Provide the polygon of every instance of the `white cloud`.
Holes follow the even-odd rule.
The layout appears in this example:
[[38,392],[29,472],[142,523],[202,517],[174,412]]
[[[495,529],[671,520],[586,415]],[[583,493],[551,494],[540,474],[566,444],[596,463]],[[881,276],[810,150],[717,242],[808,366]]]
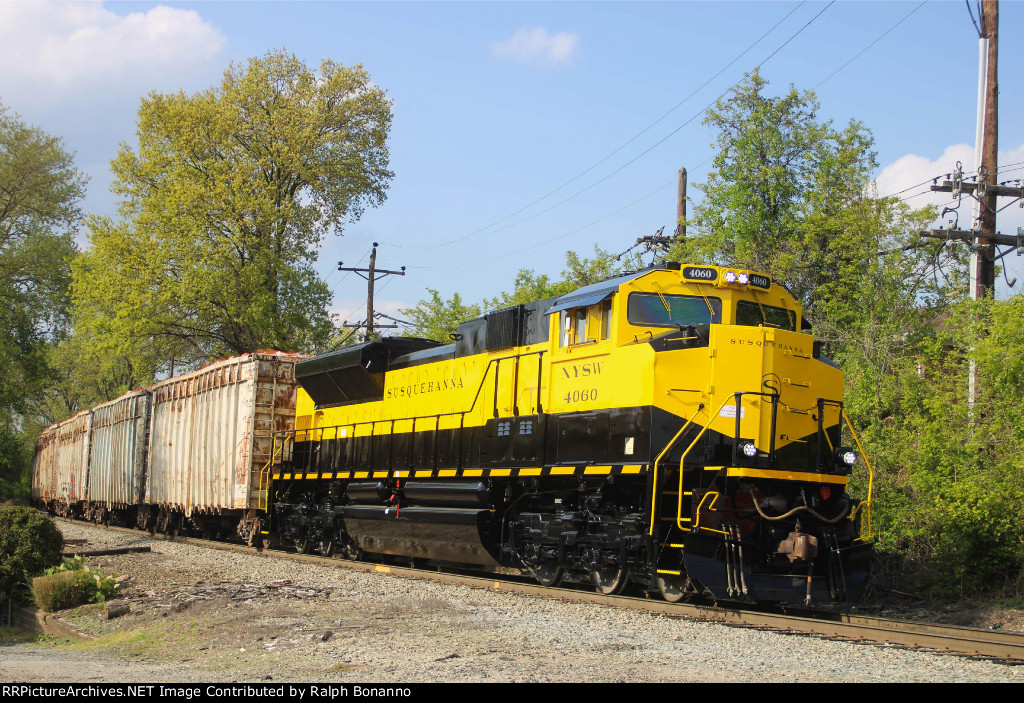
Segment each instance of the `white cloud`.
[[508,59],[523,63],[553,66],[566,63],[580,54],[579,36],[573,33],[563,32],[552,34],[543,26],[533,28],[522,28],[510,38],[490,45],[492,55],[500,59]]
[[[921,207],[930,203],[940,208],[947,205],[954,206],[949,193],[934,193],[929,191],[930,181],[937,176],[940,183],[947,179],[959,160],[966,176],[973,175],[975,164],[974,147],[966,144],[955,144],[947,147],[941,156],[933,160],[927,157],[911,154],[904,155],[883,169],[876,180],[879,195],[890,195],[897,194],[913,207]],[[998,159],[1000,166],[997,182],[1024,177],[1024,144],[1012,149],[999,152]],[[1024,225],[1024,214],[1015,204],[999,215],[998,228],[1004,232],[1015,232],[1017,227]],[[972,224],[973,200],[965,194],[960,200],[958,227],[968,229]],[[935,223],[945,225],[958,215],[948,214]],[[1010,202],[1001,198],[1000,207]]]
[[14,77],[62,88],[101,83],[108,85],[126,81],[133,84],[152,81],[154,74],[175,74],[205,62],[217,54],[227,41],[223,35],[194,11],[158,6],[147,11],[118,15],[95,2],[38,2],[0,2],[0,64],[9,78]]

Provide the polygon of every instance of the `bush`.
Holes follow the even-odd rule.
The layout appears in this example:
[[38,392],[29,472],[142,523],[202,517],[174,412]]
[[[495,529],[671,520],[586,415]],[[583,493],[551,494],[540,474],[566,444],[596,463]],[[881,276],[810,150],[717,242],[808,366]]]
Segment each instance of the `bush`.
[[33,596],[38,607],[47,612],[74,607],[86,602],[103,602],[116,593],[119,585],[114,577],[106,575],[99,568],[91,568],[85,564],[84,558],[76,555],[73,559],[64,558],[62,563],[58,566],[47,569],[45,575],[35,578],[32,583]]
[[86,593],[87,582],[80,578],[79,572],[67,571],[33,578],[32,590],[36,605],[45,612],[51,612],[77,606],[89,600]]
[[6,594],[22,602],[29,602],[29,579],[40,574],[47,568],[60,564],[64,538],[53,521],[31,508],[10,506],[0,507],[0,595]]
[[934,508],[925,516],[923,533],[927,535],[928,557],[921,585],[934,595],[944,598],[970,597],[987,592],[1011,592],[1018,581],[1024,561],[1024,526],[1019,519],[1023,509],[1019,495],[1010,491],[1008,486],[993,479],[989,482],[962,481],[950,486],[936,497]]

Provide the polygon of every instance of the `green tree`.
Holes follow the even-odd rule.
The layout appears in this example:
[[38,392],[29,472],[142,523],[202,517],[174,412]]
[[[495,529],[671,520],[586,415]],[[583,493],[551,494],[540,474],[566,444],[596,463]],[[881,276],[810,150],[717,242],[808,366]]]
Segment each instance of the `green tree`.
[[16,484],[22,480],[31,446],[23,436],[27,400],[39,394],[51,375],[47,359],[49,346],[66,331],[71,259],[76,255],[75,235],[81,216],[79,204],[84,194],[86,178],[74,168],[72,155],[68,153],[60,139],[29,125],[0,105],[0,370],[0,478]]
[[325,346],[333,331],[327,313],[330,291],[312,268],[321,240],[384,200],[389,180],[387,138],[391,120],[390,101],[360,65],[350,69],[326,59],[316,71],[282,50],[228,68],[220,85],[194,95],[152,93],[139,109],[138,147],[123,145],[112,165],[115,192],[122,197],[119,219],[95,218],[89,221],[92,248],[75,268],[75,297],[79,324],[107,352],[131,360],[141,372],[152,349],[161,349],[165,366],[172,358],[180,366],[216,355],[243,353],[261,348],[314,351]]
[[405,331],[407,335],[429,339],[444,343],[450,343],[450,336],[460,323],[480,316],[482,311],[479,305],[465,304],[460,294],[455,292],[450,299],[444,299],[436,289],[428,288],[429,299],[420,301],[412,308],[399,311],[413,326]]
[[[1004,301],[961,301],[949,307],[919,339],[913,352],[896,360],[882,387],[873,391],[884,399],[889,413],[866,427],[865,435],[876,469],[876,527],[881,547],[898,557],[888,579],[898,586],[918,586],[926,593],[947,598],[1002,591],[1019,596],[1024,593],[1024,470],[1024,412],[1019,401],[1024,387],[1024,296]],[[965,400],[969,372],[968,357],[975,358],[978,370],[977,397],[972,408]]]
[[[830,318],[835,314],[855,309],[865,294],[867,283],[882,284],[878,275],[892,272],[907,277],[898,288],[912,305],[922,294],[934,299],[937,291],[925,289],[937,264],[954,263],[935,260],[939,247],[918,247],[917,230],[934,216],[929,210],[914,211],[892,198],[878,198],[873,194],[872,177],[877,166],[871,134],[864,125],[852,120],[842,131],[816,118],[820,105],[814,94],[790,88],[783,96],[767,95],[767,82],[755,71],[726,98],[719,100],[704,121],[715,132],[716,155],[706,183],[699,188],[705,196],[687,221],[690,237],[671,252],[673,259],[741,266],[769,273],[785,284],[803,304],[811,320]],[[894,281],[884,281],[886,291]]]
[[[845,371],[844,404],[874,466],[874,527],[879,543],[878,583],[945,597],[976,594],[1006,588],[1021,593],[1024,567],[1024,524],[1019,520],[1024,492],[1024,437],[1019,430],[1023,348],[1022,297],[1003,302],[964,302],[964,250],[922,242],[916,233],[934,218],[934,211],[911,209],[896,199],[877,196],[871,183],[876,164],[870,131],[853,120],[841,131],[817,119],[818,104],[813,94],[790,90],[780,97],[768,95],[766,82],[755,73],[710,112],[706,122],[714,131],[718,152],[701,201],[688,224],[691,237],[672,253],[681,259],[741,266],[767,271],[796,294],[826,351]],[[973,410],[965,403],[969,354],[978,360],[981,389]],[[863,468],[854,474],[851,493],[866,495],[868,478]]]

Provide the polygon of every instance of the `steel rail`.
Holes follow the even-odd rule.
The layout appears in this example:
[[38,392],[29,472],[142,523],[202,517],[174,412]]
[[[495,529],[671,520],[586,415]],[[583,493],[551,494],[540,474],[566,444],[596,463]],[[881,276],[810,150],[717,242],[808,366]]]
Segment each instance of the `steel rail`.
[[838,612],[821,613],[771,612],[745,609],[737,605],[728,606],[686,603],[669,603],[660,599],[617,595],[603,595],[590,591],[547,587],[506,576],[486,576],[437,571],[273,550],[261,550],[242,544],[144,532],[139,530],[74,521],[73,524],[87,525],[128,534],[271,558],[283,558],[306,563],[475,587],[488,590],[558,598],[574,602],[604,605],[690,620],[711,622],[731,626],[765,629],[784,633],[814,636],[880,645],[896,645],[901,647],[992,659],[1007,663],[1024,664],[1024,632],[995,630],[893,619]]

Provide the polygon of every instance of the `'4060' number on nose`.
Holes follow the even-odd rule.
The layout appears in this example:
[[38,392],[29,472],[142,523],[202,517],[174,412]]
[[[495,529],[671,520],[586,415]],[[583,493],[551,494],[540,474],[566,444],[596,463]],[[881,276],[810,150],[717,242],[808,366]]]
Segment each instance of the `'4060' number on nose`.
[[576,390],[567,393],[564,399],[565,403],[575,403],[593,401],[597,400],[597,391],[596,387],[591,389]]

